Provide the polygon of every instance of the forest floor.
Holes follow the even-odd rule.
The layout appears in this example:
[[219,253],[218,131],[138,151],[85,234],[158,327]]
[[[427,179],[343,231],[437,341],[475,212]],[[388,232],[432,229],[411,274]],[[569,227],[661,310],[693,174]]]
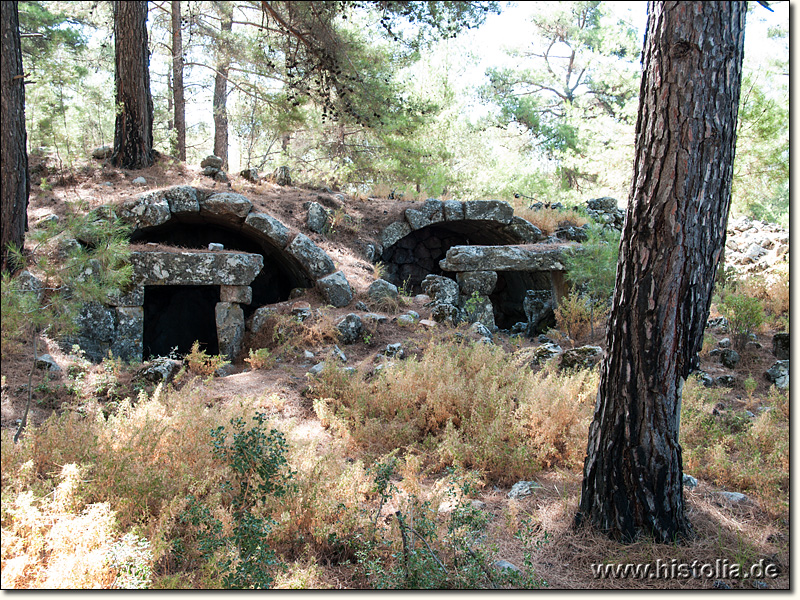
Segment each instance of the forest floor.
[[[511,486],[487,480],[473,498],[483,501],[488,515],[487,537],[496,550],[495,555],[522,568],[526,551],[516,535],[521,514],[537,524],[539,545],[528,557],[526,567],[551,589],[606,589],[710,588],[723,582],[733,588],[752,589],[763,584],[772,589],[789,589],[788,487],[785,492],[785,505],[763,504],[754,496],[737,503],[719,499],[718,490],[746,491],[700,477],[698,487],[684,489],[689,519],[695,529],[695,538],[680,545],[660,545],[644,539],[628,545],[612,541],[593,531],[571,529],[580,496],[581,468],[556,467],[538,472],[534,480],[542,486],[531,495],[515,499],[507,497]],[[289,315],[294,302],[303,301],[324,313],[319,334],[299,343],[269,369],[252,369],[240,356],[227,376],[191,383],[197,406],[248,405],[269,409],[271,419],[291,427],[295,435],[317,443],[320,452],[337,447],[333,430],[322,425],[309,394],[308,369],[331,352],[334,340],[327,334],[358,300],[368,302],[366,290],[375,277],[375,267],[363,257],[363,243],[375,239],[382,228],[401,217],[411,203],[387,199],[343,197],[328,189],[280,186],[267,182],[253,184],[231,175],[232,185],[215,183],[183,165],[162,163],[142,171],[124,172],[95,161],[66,175],[40,169],[32,180],[29,220],[32,224],[51,213],[64,217],[65,202],[81,202],[90,207],[131,198],[146,190],[130,182],[143,175],[149,189],[186,184],[241,193],[253,202],[257,210],[273,215],[289,227],[303,232],[326,251],[347,277],[356,296],[350,306],[339,309],[327,308],[314,292],[275,305],[279,314]],[[7,435],[23,413],[30,381],[34,391],[30,423],[40,426],[52,414],[62,412],[75,399],[67,374],[77,358],[62,351],[54,341],[44,338],[38,353],[48,352],[62,369],[53,373],[31,368],[31,341],[2,356],[2,428]],[[725,368],[707,354],[727,333],[709,328],[700,368],[712,376],[738,374],[734,388],[715,388],[713,410],[726,414],[759,413],[762,405],[769,407],[770,385],[762,375],[776,361],[770,352],[773,330],[765,329],[756,334],[761,347],[744,351],[734,370]],[[374,368],[387,344],[401,342],[408,356],[421,356],[431,344],[460,335],[479,339],[465,328],[453,328],[431,323],[403,328],[394,317],[412,309],[425,321],[431,318],[423,299],[408,295],[386,323],[371,325],[367,340],[340,346],[348,356],[347,366],[355,366],[365,378]],[[777,578],[735,579],[702,571],[700,577],[598,578],[593,573],[592,564],[715,564],[719,562],[757,564],[761,561],[778,566]],[[298,576],[304,587],[371,587],[357,565],[319,560],[311,575]],[[304,202],[316,201],[337,212],[340,226],[326,237],[306,229]],[[535,339],[514,340],[497,333],[494,343],[510,353],[540,345]],[[444,470],[428,469],[419,477],[423,496],[444,476]],[[119,390],[130,390],[135,368],[121,368],[114,373]],[[293,587],[291,571],[309,571],[308,557],[289,563],[290,573],[277,583]],[[101,364],[90,367],[84,385],[96,385],[109,375]],[[589,335],[578,343],[605,346],[602,324],[592,340]],[[751,374],[756,389],[745,389],[743,382]],[[3,490],[4,538],[6,534],[6,494]],[[314,359],[305,358],[304,349],[314,353]],[[349,448],[350,458],[359,456],[357,451]]]

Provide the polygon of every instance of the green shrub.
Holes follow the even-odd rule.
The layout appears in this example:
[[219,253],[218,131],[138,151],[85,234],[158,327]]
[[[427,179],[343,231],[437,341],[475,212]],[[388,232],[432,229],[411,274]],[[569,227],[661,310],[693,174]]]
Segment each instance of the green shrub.
[[734,346],[740,350],[745,346],[751,334],[755,333],[764,324],[764,308],[762,302],[756,298],[744,294],[724,293],[719,306],[720,312],[727,318],[729,330],[733,336]]

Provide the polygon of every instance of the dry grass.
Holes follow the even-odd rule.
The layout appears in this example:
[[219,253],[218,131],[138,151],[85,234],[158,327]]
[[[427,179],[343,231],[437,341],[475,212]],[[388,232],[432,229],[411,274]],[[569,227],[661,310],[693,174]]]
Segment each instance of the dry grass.
[[585,224],[590,222],[589,218],[578,211],[574,209],[557,209],[543,208],[538,210],[534,210],[525,208],[515,209],[515,214],[525,219],[540,229],[546,235],[550,235],[557,230],[560,226],[569,225],[580,227]]
[[290,355],[306,349],[315,349],[328,344],[339,342],[340,335],[332,316],[319,309],[302,321],[291,315],[275,314],[268,317],[259,331],[256,335],[249,335],[244,344],[245,350],[256,351],[265,347],[275,356]]
[[557,466],[576,468],[582,459],[582,445],[596,388],[596,376],[590,372],[562,375],[551,372],[534,373],[518,358],[496,347],[465,343],[431,343],[419,360],[410,359],[388,369],[378,377],[366,383],[333,367],[327,368],[313,386],[314,406],[320,419],[350,443],[373,457],[397,448],[424,447],[438,467],[453,464],[482,471],[495,481],[508,482],[535,475],[540,470]]

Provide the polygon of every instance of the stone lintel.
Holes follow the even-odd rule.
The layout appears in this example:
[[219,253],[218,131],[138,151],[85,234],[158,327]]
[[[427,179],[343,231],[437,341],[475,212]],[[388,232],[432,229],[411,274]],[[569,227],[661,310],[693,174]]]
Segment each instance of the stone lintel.
[[456,272],[475,271],[566,271],[563,259],[565,247],[561,247],[549,249],[535,249],[522,246],[453,246],[447,251],[446,258],[439,262],[440,268],[445,271]]
[[130,259],[137,279],[141,281],[141,285],[211,285],[248,286],[263,268],[263,257],[258,254],[231,252],[157,252],[133,252]]

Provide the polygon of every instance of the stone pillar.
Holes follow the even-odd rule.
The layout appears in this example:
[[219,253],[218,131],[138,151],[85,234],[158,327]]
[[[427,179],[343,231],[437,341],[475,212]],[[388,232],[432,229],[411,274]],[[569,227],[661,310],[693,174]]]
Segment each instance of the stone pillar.
[[117,318],[117,324],[116,335],[110,349],[113,355],[127,361],[141,361],[143,357],[143,306],[121,306],[116,308]]
[[220,354],[225,355],[227,359],[232,361],[240,350],[245,331],[244,314],[242,308],[238,303],[226,302],[219,302],[215,308],[215,315],[219,348]]

